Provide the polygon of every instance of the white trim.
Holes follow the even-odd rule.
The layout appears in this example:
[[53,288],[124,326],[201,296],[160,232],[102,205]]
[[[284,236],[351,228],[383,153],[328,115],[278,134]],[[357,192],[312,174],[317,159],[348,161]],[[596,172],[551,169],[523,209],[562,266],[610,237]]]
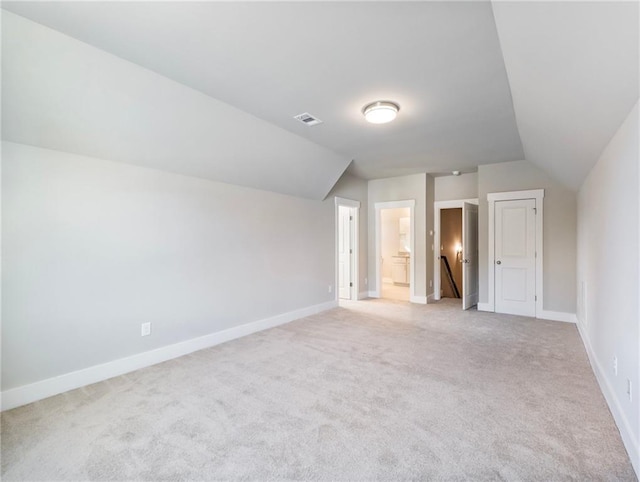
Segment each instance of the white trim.
[[576,316],[574,313],[560,312],[554,311],[544,310],[540,313],[537,313],[537,318],[546,320],[563,322],[572,323],[576,323]]
[[102,381],[197,351],[287,323],[305,317],[313,315],[338,306],[337,301],[333,300],[319,304],[241,325],[200,337],[177,343],[76,371],[26,385],[7,390],[2,393],[1,408],[6,410],[27,404],[71,390]]
[[371,290],[373,291],[368,291],[368,297],[371,298],[380,298],[380,294],[379,291],[375,290]]
[[380,262],[381,254],[381,209],[409,208],[410,212],[410,285],[410,301],[418,303],[423,303],[420,301],[413,301],[413,299],[422,299],[415,296],[415,204],[415,200],[404,200],[402,201],[380,202],[375,203],[375,275],[377,291],[375,297],[378,298],[381,291],[381,283],[382,279]]
[[382,280],[382,284],[391,284],[393,283],[393,279],[391,278],[387,278],[383,277]]
[[640,474],[640,443],[635,437],[630,423],[621,407],[621,401],[619,400],[605,375],[605,372],[594,353],[589,339],[582,322],[576,323],[579,333],[584,345],[593,371],[618,428],[636,474]]
[[423,304],[427,304],[428,300],[429,299],[425,296],[421,296],[411,295],[409,301],[412,303]]
[[434,279],[434,287],[433,300],[436,301],[441,299],[441,278],[440,274],[441,270],[440,262],[440,252],[441,240],[440,236],[441,222],[441,209],[462,208],[465,202],[471,204],[478,205],[479,201],[477,197],[472,199],[468,199],[441,201],[434,201]]
[[489,303],[477,303],[477,311],[492,312],[493,312],[493,310],[490,306]]
[[432,303],[436,301],[434,293],[432,293],[427,296],[427,304]]
[[536,203],[536,252],[537,254],[535,263],[536,277],[536,301],[535,305],[536,313],[536,318],[544,312],[543,305],[543,243],[544,189],[491,193],[487,193],[488,209],[488,256],[487,260],[488,274],[488,309],[485,311],[495,311],[495,243],[494,234],[495,224],[495,201],[531,199],[535,199]]
[[369,296],[369,292],[365,291],[358,293],[358,300],[360,300],[367,299]]
[[350,299],[354,300],[358,299],[359,287],[359,279],[360,275],[359,268],[359,236],[360,224],[359,220],[360,214],[360,201],[353,200],[335,196],[335,280],[334,289],[336,302],[339,298],[339,242],[338,236],[339,228],[339,206],[349,207],[353,209],[353,214],[354,230],[352,243],[353,247],[353,271],[351,274],[353,284],[350,291]]

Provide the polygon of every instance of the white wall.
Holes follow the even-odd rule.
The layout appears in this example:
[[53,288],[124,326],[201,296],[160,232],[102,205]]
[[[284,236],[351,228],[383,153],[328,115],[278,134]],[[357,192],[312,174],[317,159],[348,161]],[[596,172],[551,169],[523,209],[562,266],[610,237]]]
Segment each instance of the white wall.
[[443,176],[435,177],[435,201],[443,201],[465,199],[473,199],[478,197],[478,173],[467,173],[456,176]]
[[[328,293],[328,286],[334,284],[334,200],[315,201],[204,180],[136,166],[10,143],[2,142],[2,257],[2,391],[284,313],[333,301],[336,293]],[[140,337],[142,322],[152,322],[152,336]]]
[[[637,473],[640,473],[640,357],[639,353],[640,295],[640,218],[639,140],[638,103],[605,149],[580,189],[578,199],[578,273],[577,277],[579,298],[577,315],[580,329],[597,377],[619,428]],[[627,394],[627,379],[631,380],[633,387],[633,401],[629,401]],[[613,373],[613,356],[618,358],[618,376]]]
[[487,193],[539,189],[545,189],[544,206],[543,247],[544,310],[573,314],[576,306],[575,278],[576,274],[576,193],[565,187],[551,178],[543,171],[528,161],[516,161],[478,166],[479,226],[479,302],[486,303],[488,299],[488,214]]
[[369,291],[375,291],[381,288],[376,286],[375,218],[375,204],[379,202],[410,200],[415,200],[415,209],[414,240],[415,285],[413,289],[415,296],[426,298],[427,294],[426,288],[427,284],[427,204],[427,177],[433,179],[425,174],[415,174],[401,177],[373,180],[369,181],[368,186],[369,224],[368,228],[369,278]]

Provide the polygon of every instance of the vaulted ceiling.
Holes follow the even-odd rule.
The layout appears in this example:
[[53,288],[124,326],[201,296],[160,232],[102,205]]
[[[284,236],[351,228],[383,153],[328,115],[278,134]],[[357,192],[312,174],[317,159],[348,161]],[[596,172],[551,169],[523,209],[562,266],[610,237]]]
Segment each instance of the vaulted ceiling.
[[[610,138],[638,99],[638,3],[621,2],[474,2],[3,2],[3,8],[18,15],[3,16],[3,139],[132,163],[311,198],[322,198],[352,160],[351,172],[368,179],[422,172],[472,171],[480,164],[529,159],[572,188],[578,187]],[[360,110],[367,102],[392,99],[402,106],[397,121],[386,125],[366,124]],[[325,122],[312,127],[298,123],[293,116],[307,111]]]

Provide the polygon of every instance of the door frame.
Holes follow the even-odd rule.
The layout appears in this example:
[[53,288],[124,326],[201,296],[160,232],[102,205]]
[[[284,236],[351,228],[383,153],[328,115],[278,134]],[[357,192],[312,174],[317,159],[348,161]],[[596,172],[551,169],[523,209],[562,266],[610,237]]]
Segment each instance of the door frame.
[[480,204],[478,198],[474,198],[470,199],[466,199],[443,201],[434,201],[434,279],[433,296],[436,301],[441,299],[441,273],[440,258],[441,252],[440,248],[441,244],[441,209],[463,208],[463,203],[468,203],[476,205]]
[[478,308],[486,311],[495,312],[495,201],[501,201],[536,199],[535,235],[536,241],[535,275],[536,277],[535,307],[536,317],[541,317],[543,314],[543,216],[544,212],[543,207],[544,189],[531,190],[491,193],[487,193],[488,211],[488,255],[487,259],[488,281],[488,301],[487,305],[479,303]]
[[339,302],[340,299],[339,294],[339,206],[351,208],[353,213],[353,220],[354,224],[353,235],[351,242],[353,246],[353,266],[352,274],[353,284],[350,291],[350,300],[353,301],[360,299],[359,294],[359,231],[360,201],[353,200],[335,196],[335,248],[334,252],[335,258],[335,281],[334,286],[335,300]]
[[427,301],[422,301],[415,294],[415,200],[401,200],[403,201],[377,202],[374,204],[375,209],[375,268],[376,290],[369,293],[371,297],[380,298],[382,289],[382,281],[381,264],[380,260],[381,256],[381,209],[409,208],[410,228],[410,282],[409,286],[410,302],[423,304]]

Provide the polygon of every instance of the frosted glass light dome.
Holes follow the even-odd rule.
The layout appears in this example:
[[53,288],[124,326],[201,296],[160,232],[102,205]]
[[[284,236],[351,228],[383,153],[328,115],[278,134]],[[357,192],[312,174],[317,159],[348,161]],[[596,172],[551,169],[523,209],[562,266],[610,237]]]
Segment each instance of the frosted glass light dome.
[[376,124],[381,124],[393,121],[396,117],[399,110],[399,106],[393,102],[385,101],[376,101],[376,102],[369,104],[363,108],[363,114],[368,122]]

